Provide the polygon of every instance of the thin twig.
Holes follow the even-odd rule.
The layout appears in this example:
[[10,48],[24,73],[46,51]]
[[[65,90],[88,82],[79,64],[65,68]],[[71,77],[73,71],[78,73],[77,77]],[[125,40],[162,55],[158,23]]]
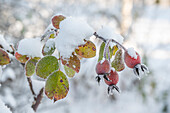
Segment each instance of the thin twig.
[[[115,40],[113,39],[110,40],[115,43],[119,46],[126,52],[127,50],[124,46]],[[101,36],[99,36],[96,32],[92,35],[96,36],[96,38],[98,38],[102,40],[106,43],[107,39],[106,39]]]
[[102,40],[106,43],[107,40],[100,36],[95,32],[93,35],[97,37],[95,38],[98,38]]
[[[10,46],[13,51],[9,52],[11,51],[7,50],[6,51],[14,56],[15,52],[15,50],[13,46],[11,44]],[[0,47],[1,48],[5,50],[3,46],[1,44]]]
[[37,97],[35,104],[32,105],[33,110],[36,112],[39,105],[40,104],[43,97],[44,86],[40,91]]
[[127,50],[123,45],[116,41],[117,40],[112,39],[112,42],[114,42],[119,46],[126,52]]
[[36,102],[36,95],[33,89],[32,81],[30,77],[27,77],[27,80],[29,84],[30,89],[32,93],[33,96],[34,94],[34,99]]

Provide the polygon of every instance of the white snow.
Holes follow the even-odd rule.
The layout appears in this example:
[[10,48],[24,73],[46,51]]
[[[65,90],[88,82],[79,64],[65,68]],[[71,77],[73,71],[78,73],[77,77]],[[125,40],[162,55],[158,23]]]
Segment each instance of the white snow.
[[1,98],[0,100],[0,113],[12,113],[9,109],[4,103],[5,102],[2,102]]
[[19,112],[17,113],[35,113],[32,108],[31,105],[31,103],[27,103],[27,104],[22,107],[22,108],[18,110]]
[[36,94],[38,95],[40,90],[41,90],[41,87],[42,89],[45,85],[45,81],[36,80],[35,78],[32,78],[32,84],[34,84],[33,87]]
[[[17,101],[13,94],[11,89],[9,87],[5,87],[4,90],[4,94],[2,97],[0,94],[0,98],[1,98],[3,102],[12,107],[16,107],[17,105]],[[1,113],[1,112],[0,111],[0,113]]]
[[55,47],[55,39],[48,39],[45,45],[46,45],[44,49],[45,52],[48,52],[50,50],[52,50],[50,49]]
[[44,33],[51,32],[52,29],[56,29],[52,24],[51,22],[48,27],[45,29]]
[[0,46],[1,44],[4,49],[10,51],[8,52],[12,52],[13,51],[8,42],[5,41],[7,40],[5,40],[3,35],[1,33],[0,36]]
[[26,39],[22,39],[19,43],[17,52],[20,54],[25,55],[27,55],[31,57],[42,57],[42,52],[43,44],[40,40],[40,38],[24,38]]
[[[9,68],[5,69],[1,77],[0,76],[0,81],[3,82],[4,82],[8,79],[14,80],[16,77],[14,70],[12,68]],[[0,73],[0,75],[1,75],[1,74]]]
[[[113,39],[121,44],[122,44],[124,39],[120,34],[116,34],[114,31],[114,29],[108,26],[102,26],[102,28],[97,31],[97,34],[102,37],[108,40],[111,39]],[[112,47],[116,44],[114,43],[113,43],[108,44]]]
[[82,19],[70,17],[67,17],[67,18],[62,21],[61,20],[60,26],[60,30],[58,36],[56,38],[56,47],[57,49],[60,53],[60,55],[66,58],[69,58],[72,54],[72,53],[78,45],[81,45],[85,43],[84,40],[84,39],[88,39],[93,35],[94,31],[87,23],[87,22]]
[[104,56],[100,62],[101,65],[106,59],[105,60]]
[[128,53],[132,58],[137,59],[137,55],[134,49],[135,48],[129,48],[127,49]]

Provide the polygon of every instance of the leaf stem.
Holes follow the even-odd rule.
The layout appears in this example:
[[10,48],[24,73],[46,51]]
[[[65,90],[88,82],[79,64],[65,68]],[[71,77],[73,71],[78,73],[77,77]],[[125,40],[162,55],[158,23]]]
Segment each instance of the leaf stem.
[[108,58],[110,62],[110,55],[109,48],[109,44],[111,40],[107,40],[109,41],[106,41],[104,51],[104,57],[106,60],[106,56],[108,52]]
[[36,95],[33,89],[32,81],[30,77],[27,77],[27,80],[29,84],[30,89],[32,93],[33,96],[34,94],[34,100],[36,100]]

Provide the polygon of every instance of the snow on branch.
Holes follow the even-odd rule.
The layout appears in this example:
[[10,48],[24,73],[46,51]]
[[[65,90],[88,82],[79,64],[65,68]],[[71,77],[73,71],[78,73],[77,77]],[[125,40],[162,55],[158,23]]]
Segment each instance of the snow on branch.
[[5,40],[3,35],[1,33],[0,36],[0,46],[1,46],[6,50],[10,52],[13,52],[13,50],[7,41]]

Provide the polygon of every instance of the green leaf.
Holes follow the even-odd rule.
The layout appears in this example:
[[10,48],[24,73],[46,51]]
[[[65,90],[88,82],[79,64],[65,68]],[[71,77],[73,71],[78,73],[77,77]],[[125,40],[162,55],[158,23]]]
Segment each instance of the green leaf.
[[67,66],[64,65],[64,69],[67,76],[72,78],[73,76],[74,78],[75,72],[75,71]]
[[116,71],[122,71],[125,67],[123,60],[122,53],[122,49],[121,49],[117,51],[115,57],[115,58],[112,62],[111,64],[113,68],[114,67]]
[[65,18],[67,18],[62,15],[57,15],[59,16],[54,16],[52,19],[52,23],[55,28],[59,29],[59,25],[61,21],[65,19]]
[[45,79],[53,72],[59,69],[59,66],[57,58],[53,56],[46,56],[44,57],[40,60],[39,61],[37,64],[36,69],[36,75],[40,77]]
[[76,54],[77,54],[82,57],[87,58],[91,58],[95,56],[96,56],[96,47],[93,42],[89,41],[86,41],[86,44],[78,46],[78,49],[75,50]]
[[[99,54],[98,62],[99,60],[100,62],[103,58],[104,50],[105,46],[105,42],[103,42],[100,47]],[[118,49],[117,45],[115,45],[115,47],[114,45],[112,49],[109,45],[110,58],[112,58],[113,54],[114,56],[115,54]],[[108,54],[107,52],[106,57],[108,60]]]
[[98,61],[101,61],[103,58],[103,56],[105,45],[104,41],[100,46],[99,55]]
[[75,55],[74,54],[71,56],[69,57],[71,58],[61,59],[63,65],[65,65],[72,69],[78,73],[80,69],[80,62],[79,58]]
[[0,47],[0,65],[5,65],[10,63],[10,59],[7,52],[6,52],[2,49]]
[[28,77],[32,76],[35,72],[35,69],[36,63],[39,61],[35,59],[30,59],[26,62],[25,67],[25,73],[27,77]]
[[46,94],[48,98],[53,99],[54,99],[54,102],[61,99],[65,98],[67,96],[69,89],[69,85],[68,80],[66,76],[63,72],[59,71],[55,72],[49,76],[46,82],[45,87],[45,94]]
[[46,44],[43,46],[42,53],[44,56],[48,55],[52,55],[54,52],[56,48],[55,49],[55,44],[56,43],[52,44],[49,46]]

